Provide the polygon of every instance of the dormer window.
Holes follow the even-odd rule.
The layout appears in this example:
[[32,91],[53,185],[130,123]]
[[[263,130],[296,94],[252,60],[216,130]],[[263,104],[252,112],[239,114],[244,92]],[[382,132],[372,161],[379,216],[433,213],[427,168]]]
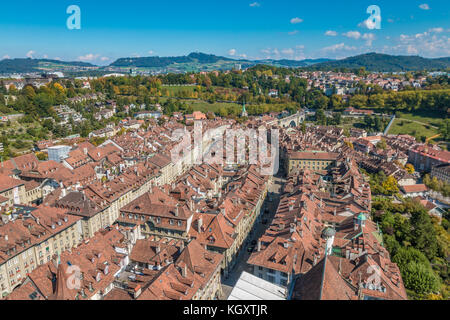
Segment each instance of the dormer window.
[[52,224],[51,228],[54,229],[56,228],[55,224]]
[[64,217],[64,222],[68,222],[68,218],[66,217]]

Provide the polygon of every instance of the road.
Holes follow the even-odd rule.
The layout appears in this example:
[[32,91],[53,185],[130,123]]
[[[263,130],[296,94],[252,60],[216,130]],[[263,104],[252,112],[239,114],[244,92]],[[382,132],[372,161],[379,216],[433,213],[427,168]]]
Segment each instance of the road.
[[[267,220],[267,224],[264,225],[262,222],[256,222],[254,227],[250,234],[249,240],[244,245],[236,261],[234,268],[230,270],[228,278],[223,277],[222,280],[223,296],[220,300],[227,300],[232,290],[244,270],[252,274],[252,269],[247,263],[251,253],[248,252],[248,248],[254,246],[251,243],[258,240],[269,226],[275,214],[278,207],[281,195],[282,187],[286,181],[284,177],[281,174],[273,178],[273,182],[269,186],[268,195],[262,207],[263,213],[261,221]],[[265,213],[265,208],[269,209],[269,213]]]

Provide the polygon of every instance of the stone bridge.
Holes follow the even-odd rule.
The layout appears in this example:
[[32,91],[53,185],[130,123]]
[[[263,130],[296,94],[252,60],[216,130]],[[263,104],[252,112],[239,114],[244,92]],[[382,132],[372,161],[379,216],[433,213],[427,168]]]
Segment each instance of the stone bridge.
[[304,112],[299,112],[295,114],[284,118],[274,120],[274,121],[267,122],[268,125],[277,125],[281,127],[294,127],[298,126],[305,121],[306,116]]

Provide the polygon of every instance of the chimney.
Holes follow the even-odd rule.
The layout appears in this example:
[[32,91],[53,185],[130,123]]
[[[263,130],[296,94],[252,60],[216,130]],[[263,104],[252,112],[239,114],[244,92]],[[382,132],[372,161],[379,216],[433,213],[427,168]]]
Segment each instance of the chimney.
[[314,252],[314,256],[313,260],[314,258],[313,265],[313,266],[317,265],[317,261],[318,259],[316,254]]
[[201,217],[198,219],[198,232],[200,233],[202,232],[203,220]]
[[185,278],[187,277],[187,266],[185,263],[182,269],[182,277]]
[[159,243],[156,248],[156,254],[159,254],[161,250]]
[[175,209],[175,216],[178,217],[179,215],[179,209],[177,206]]
[[9,242],[8,241],[9,239],[8,235],[5,235],[5,241]]
[[261,250],[261,240],[258,240],[257,245],[257,251],[260,252]]
[[83,151],[86,156],[88,153],[88,149],[86,148],[84,148]]
[[140,285],[139,285],[135,288],[134,293],[134,299],[137,299],[140,295],[142,291],[142,289]]

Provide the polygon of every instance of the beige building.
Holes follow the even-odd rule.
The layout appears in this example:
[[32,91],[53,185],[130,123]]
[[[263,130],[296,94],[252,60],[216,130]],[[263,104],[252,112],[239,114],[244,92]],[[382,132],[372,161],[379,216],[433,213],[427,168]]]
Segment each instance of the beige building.
[[66,211],[49,207],[41,207],[36,210],[32,211],[30,218],[22,218],[6,223],[0,227],[0,291],[3,297],[7,295],[20,285],[23,279],[37,267],[50,261],[53,255],[57,255],[79,244],[81,239],[81,232],[80,219],[74,216],[67,214]]
[[334,153],[317,151],[311,152],[289,152],[287,159],[287,173],[290,174],[295,170],[302,170],[307,169],[313,171],[322,171],[327,170],[331,167],[335,165],[339,154]]

